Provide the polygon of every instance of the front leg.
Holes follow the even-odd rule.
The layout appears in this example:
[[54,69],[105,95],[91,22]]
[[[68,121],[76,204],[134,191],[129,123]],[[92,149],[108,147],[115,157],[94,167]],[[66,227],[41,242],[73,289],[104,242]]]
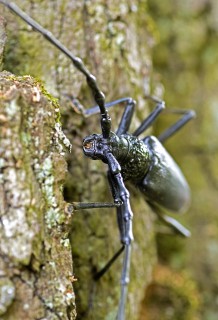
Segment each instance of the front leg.
[[124,245],[129,244],[133,240],[132,225],[132,221],[133,215],[130,204],[129,197],[129,193],[123,181],[121,173],[121,167],[116,159],[111,153],[107,153],[106,157],[108,162],[109,170],[108,175],[113,197],[115,202],[119,199],[122,203],[117,209],[118,224],[119,228],[121,241]]
[[125,308],[127,296],[129,279],[130,269],[131,247],[131,243],[133,239],[132,226],[132,221],[133,215],[130,204],[129,197],[129,193],[125,186],[121,173],[121,168],[116,158],[110,153],[106,154],[107,161],[109,168],[110,180],[109,180],[112,186],[112,190],[115,190],[116,196],[118,195],[122,202],[122,204],[117,208],[118,224],[120,232],[121,241],[124,246],[124,254],[122,271],[121,278],[121,294],[119,303],[119,307],[117,316],[116,320],[125,320]]

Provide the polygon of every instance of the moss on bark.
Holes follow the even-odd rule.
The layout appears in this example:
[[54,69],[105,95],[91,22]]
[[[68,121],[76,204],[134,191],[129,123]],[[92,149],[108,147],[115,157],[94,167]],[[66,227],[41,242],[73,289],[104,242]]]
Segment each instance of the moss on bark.
[[4,71],[0,76],[1,93],[0,98],[0,136],[1,140],[0,155],[0,200],[0,214],[1,218],[0,233],[1,240],[0,244],[1,270],[2,281],[1,286],[1,313],[2,319],[36,319],[40,318],[53,319],[75,319],[75,298],[70,277],[72,273],[71,248],[65,245],[69,230],[68,219],[61,218],[64,214],[64,202],[61,187],[65,178],[66,166],[64,155],[66,150],[55,125],[59,117],[58,103],[54,103],[42,94],[41,84],[29,76],[18,77]]

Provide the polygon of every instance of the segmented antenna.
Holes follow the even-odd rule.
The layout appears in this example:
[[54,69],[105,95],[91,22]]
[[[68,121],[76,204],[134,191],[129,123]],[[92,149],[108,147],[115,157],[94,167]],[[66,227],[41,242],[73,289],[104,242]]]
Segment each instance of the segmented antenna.
[[75,56],[57,39],[55,37],[51,32],[44,28],[33,19],[20,9],[15,3],[11,3],[4,0],[0,0],[0,2],[7,7],[14,13],[22,19],[35,30],[41,34],[50,42],[67,56],[72,62],[75,67],[82,73],[83,73],[86,78],[87,83],[92,93],[94,99],[97,105],[99,106],[101,115],[101,123],[102,133],[104,138],[108,138],[110,133],[111,125],[111,120],[107,110],[105,106],[105,97],[103,92],[99,88],[97,84],[96,78],[91,74],[84,64],[81,58]]

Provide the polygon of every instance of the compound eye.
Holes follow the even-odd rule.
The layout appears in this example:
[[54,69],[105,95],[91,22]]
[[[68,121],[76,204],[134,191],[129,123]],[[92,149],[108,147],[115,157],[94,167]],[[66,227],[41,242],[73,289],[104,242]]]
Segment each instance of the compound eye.
[[84,142],[83,147],[86,149],[93,149],[93,142],[89,141],[90,142]]

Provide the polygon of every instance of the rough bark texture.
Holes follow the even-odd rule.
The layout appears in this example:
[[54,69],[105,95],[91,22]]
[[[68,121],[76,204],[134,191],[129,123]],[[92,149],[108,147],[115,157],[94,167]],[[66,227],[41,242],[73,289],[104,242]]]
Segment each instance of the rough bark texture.
[[72,286],[72,272],[71,249],[68,237],[69,230],[71,223],[69,218],[64,213],[64,203],[61,188],[66,174],[66,163],[64,159],[64,144],[69,147],[69,142],[65,137],[61,129],[59,121],[59,111],[57,103],[51,100],[40,84],[28,76],[18,77],[6,72],[0,74],[0,137],[1,141],[0,152],[0,230],[0,315],[2,319],[73,319],[75,314],[75,298]]
[[[17,89],[17,83],[24,82],[24,88],[31,80],[9,76],[12,89],[20,98],[12,101],[12,119],[18,117],[13,134],[3,147],[6,156],[6,149],[15,145],[16,156],[10,161],[14,164],[13,175],[9,177],[8,188],[13,196],[20,201],[22,217],[18,219],[18,208],[13,211],[15,223],[11,239],[12,243],[19,244],[19,240],[25,243],[25,247],[21,246],[23,257],[18,259],[9,253],[13,248],[8,239],[1,241],[3,248],[10,248],[8,255],[12,262],[12,274],[5,275],[6,284],[10,287],[11,296],[7,299],[9,307],[3,313],[2,319],[57,319],[74,318],[75,312],[73,303],[71,257],[67,237],[70,217],[65,221],[61,191],[65,168],[62,152],[54,141],[59,136],[55,108],[51,104],[40,106],[44,98],[40,96],[40,102],[34,102],[35,92],[31,89],[31,97],[24,97],[26,89]],[[18,5],[45,27],[50,30],[76,55],[82,58],[97,78],[102,90],[106,95],[108,101],[125,96],[131,96],[137,100],[137,110],[132,131],[148,113],[147,107],[143,98],[144,92],[149,93],[151,85],[150,79],[152,68],[150,53],[150,48],[153,43],[153,24],[146,11],[146,1],[61,1],[15,1]],[[82,154],[81,145],[82,138],[90,133],[100,131],[98,116],[86,120],[78,110],[78,105],[87,108],[94,104],[83,77],[64,56],[21,21],[1,6],[0,13],[7,18],[8,42],[5,55],[5,69],[19,75],[30,74],[45,81],[46,88],[53,94],[61,99],[62,113],[66,134],[72,144],[72,151],[68,158],[68,166],[69,176],[65,185],[65,201],[106,201],[111,199],[105,174],[106,168],[103,164],[86,159]],[[74,265],[74,275],[78,279],[74,287],[75,291],[78,319],[115,319],[120,292],[119,284],[121,269],[121,258],[99,282],[93,282],[93,272],[100,269],[111,256],[120,246],[114,210],[98,210],[92,212],[76,213],[72,220],[71,242]],[[131,198],[134,215],[134,237],[131,276],[127,306],[127,319],[138,319],[141,302],[147,285],[151,278],[152,269],[156,256],[155,249],[153,215],[138,192],[128,185],[131,192]],[[115,128],[121,113],[114,109],[111,113]],[[7,120],[2,128],[3,132],[12,121],[3,113]],[[67,94],[76,99],[73,104],[66,98]],[[16,309],[27,313],[17,316]],[[2,170],[7,167],[4,161],[1,165]],[[13,271],[16,266],[18,274],[14,275]],[[18,174],[19,167],[23,173]],[[7,86],[4,93],[8,91]]]

